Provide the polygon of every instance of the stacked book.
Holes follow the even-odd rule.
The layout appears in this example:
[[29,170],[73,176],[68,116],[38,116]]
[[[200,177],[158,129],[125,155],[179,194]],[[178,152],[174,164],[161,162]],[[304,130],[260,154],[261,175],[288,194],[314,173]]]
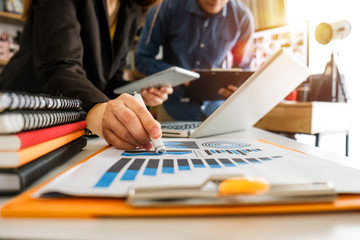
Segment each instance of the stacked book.
[[33,182],[56,166],[68,160],[86,146],[86,140],[83,136],[86,125],[85,119],[86,113],[81,107],[81,102],[79,99],[62,97],[55,97],[47,95],[38,95],[25,93],[0,91],[0,195],[6,195],[20,192]]

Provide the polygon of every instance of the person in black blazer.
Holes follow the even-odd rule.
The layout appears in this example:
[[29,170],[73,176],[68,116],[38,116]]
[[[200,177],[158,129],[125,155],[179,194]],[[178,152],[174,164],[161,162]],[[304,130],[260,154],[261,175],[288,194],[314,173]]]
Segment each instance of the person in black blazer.
[[[139,28],[143,9],[157,2],[156,0],[24,0],[24,14],[27,18],[22,35],[20,49],[12,58],[4,69],[0,77],[0,89],[17,90],[35,93],[44,93],[78,98],[82,100],[84,109],[88,112],[86,119],[88,123],[88,129],[102,137],[110,144],[123,149],[132,149],[139,146],[149,150],[152,146],[150,142],[149,135],[155,138],[161,137],[160,125],[144,107],[132,96],[125,94],[118,96],[113,95],[113,89],[125,84],[122,71],[125,64],[125,59]],[[172,88],[156,88],[140,92],[147,106],[154,106],[160,104],[167,99],[168,94],[172,94]]]

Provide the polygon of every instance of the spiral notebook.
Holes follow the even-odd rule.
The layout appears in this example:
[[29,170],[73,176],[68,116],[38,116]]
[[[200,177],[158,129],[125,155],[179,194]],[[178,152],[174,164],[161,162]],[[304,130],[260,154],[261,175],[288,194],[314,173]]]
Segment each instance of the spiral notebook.
[[6,91],[0,90],[0,112],[7,110],[14,110],[27,109],[31,110],[40,109],[79,109],[82,103],[80,99],[48,95],[44,94],[34,94],[23,92]]
[[42,94],[33,94],[24,92],[6,91],[0,90],[0,134],[6,134],[15,133],[59,125],[84,120],[86,115],[85,111],[81,109],[82,101],[76,98],[72,98]]
[[86,112],[83,110],[74,110],[71,109],[67,110],[26,110],[6,111],[0,114],[0,134],[4,134],[15,133],[30,130],[43,128],[63,124],[80,121],[84,120],[86,116]]

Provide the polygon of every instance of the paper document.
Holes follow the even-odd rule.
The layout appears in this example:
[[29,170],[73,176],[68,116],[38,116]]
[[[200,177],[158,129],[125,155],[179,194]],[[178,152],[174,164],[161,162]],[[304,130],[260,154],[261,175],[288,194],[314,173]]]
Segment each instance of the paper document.
[[124,151],[112,147],[94,156],[88,160],[72,168],[59,176],[38,190],[33,196],[37,197],[61,194],[79,196],[127,197],[129,187],[162,187],[197,186],[213,175],[220,174],[240,174],[250,177],[259,177],[267,179],[270,184],[281,184],[327,182],[333,182],[337,193],[360,193],[360,171],[322,159],[298,152],[282,148],[253,139],[232,139],[202,138],[200,139],[163,139],[168,152],[159,155],[152,151],[137,150],[133,151]]

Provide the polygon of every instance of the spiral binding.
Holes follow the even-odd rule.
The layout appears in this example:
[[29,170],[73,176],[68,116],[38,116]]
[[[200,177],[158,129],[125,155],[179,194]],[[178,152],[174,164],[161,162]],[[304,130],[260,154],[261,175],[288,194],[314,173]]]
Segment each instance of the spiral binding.
[[7,110],[30,109],[36,110],[39,109],[80,109],[82,103],[80,99],[74,98],[63,97],[46,95],[44,94],[34,94],[18,92],[14,92],[0,91],[0,112]]
[[38,110],[34,111],[30,110],[22,110],[20,111],[11,111],[0,114],[0,134],[8,133],[12,133],[42,128],[64,124],[84,120],[86,116],[86,112],[83,110]]

